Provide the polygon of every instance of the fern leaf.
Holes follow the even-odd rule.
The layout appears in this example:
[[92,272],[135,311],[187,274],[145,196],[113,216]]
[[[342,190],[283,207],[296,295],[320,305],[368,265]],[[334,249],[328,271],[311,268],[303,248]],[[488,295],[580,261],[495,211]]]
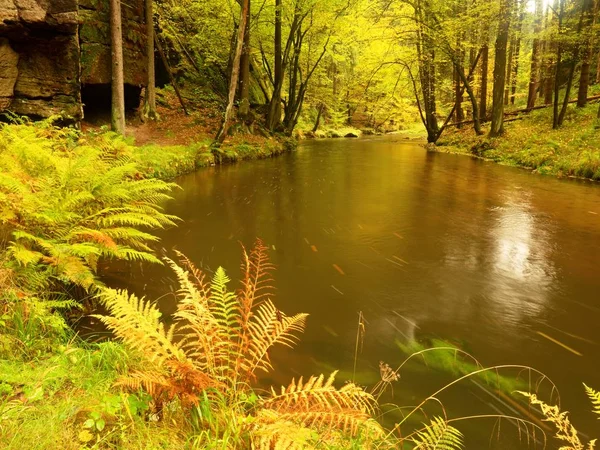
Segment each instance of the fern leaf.
[[600,416],[600,392],[593,389],[584,384],[584,385],[586,392],[592,403],[594,413]]
[[448,424],[445,420],[439,417],[434,417],[429,425],[426,425],[424,429],[416,433],[416,437],[412,439],[415,445],[415,450],[449,450],[462,449],[464,445],[463,442],[463,436],[461,432]]
[[339,389],[335,389],[334,382],[338,371],[334,371],[325,381],[324,375],[312,376],[304,383],[301,377],[296,383],[294,379],[287,387],[282,387],[279,395],[272,389],[272,396],[264,402],[264,407],[281,412],[291,412],[321,410],[335,411],[352,410],[369,415],[375,410],[375,400],[372,395],[352,383],[348,383]]
[[252,317],[248,325],[248,348],[247,353],[248,357],[245,368],[249,377],[252,377],[257,370],[261,370],[267,372],[273,369],[269,359],[268,350],[273,346],[277,344],[281,344],[291,348],[295,346],[299,339],[298,335],[304,331],[306,322],[307,314],[298,314],[289,317],[279,311],[270,300],[265,300]]
[[155,304],[133,295],[128,295],[126,291],[110,289],[105,289],[99,296],[110,312],[111,316],[96,315],[100,320],[130,347],[139,351],[158,366],[163,366],[167,360],[172,359],[183,361],[188,359],[178,343],[174,343],[173,336],[175,328],[166,329],[160,319],[161,315]]

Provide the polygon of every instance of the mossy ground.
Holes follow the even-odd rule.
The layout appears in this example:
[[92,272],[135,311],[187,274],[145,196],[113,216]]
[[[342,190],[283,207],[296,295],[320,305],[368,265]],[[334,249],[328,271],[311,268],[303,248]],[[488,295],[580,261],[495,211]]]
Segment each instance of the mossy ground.
[[593,103],[581,109],[570,104],[563,126],[556,130],[552,130],[552,107],[533,111],[527,114],[521,114],[518,119],[505,123],[505,130],[503,136],[491,139],[487,137],[488,127],[484,127],[485,135],[477,137],[470,126],[459,130],[453,129],[447,130],[436,145],[435,150],[445,152],[452,152],[472,155],[503,164],[527,168],[539,173],[563,176],[579,177],[600,180],[600,130],[597,115],[598,103]]

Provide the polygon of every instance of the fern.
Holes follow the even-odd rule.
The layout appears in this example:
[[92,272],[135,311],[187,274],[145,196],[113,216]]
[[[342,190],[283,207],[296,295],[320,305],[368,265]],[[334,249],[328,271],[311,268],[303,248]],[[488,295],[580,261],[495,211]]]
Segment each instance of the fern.
[[89,289],[96,281],[95,274],[98,262],[104,257],[158,263],[149,244],[158,239],[146,231],[174,225],[178,219],[163,212],[159,204],[168,199],[174,184],[152,179],[139,179],[137,165],[117,149],[118,142],[107,140],[102,148],[86,145],[75,130],[61,130],[46,123],[35,125],[23,124],[0,127],[0,224],[11,233],[12,243],[5,248],[18,266],[34,268],[57,279]]
[[[575,428],[571,423],[567,412],[561,412],[558,406],[550,406],[543,401],[538,399],[537,395],[519,391],[519,393],[529,399],[530,404],[539,406],[542,413],[547,421],[553,424],[557,430],[555,437],[568,445],[561,447],[561,450],[591,450],[595,448],[595,439],[590,441],[587,446],[583,445]],[[587,395],[590,395],[589,390]]]
[[596,391],[593,389],[584,384],[584,385],[586,392],[592,403],[593,410],[592,410],[595,414],[600,416],[600,392]]
[[451,450],[463,448],[463,436],[461,432],[447,423],[445,420],[439,417],[434,417],[429,425],[426,425],[424,429],[417,432],[415,437],[412,439],[415,445],[415,450]]
[[267,294],[271,292],[269,271],[273,268],[266,256],[266,247],[259,240],[250,255],[244,251],[244,276],[241,287],[236,293],[228,290],[229,279],[223,269],[219,267],[209,284],[202,273],[191,262],[181,255],[182,267],[166,257],[165,262],[173,269],[179,282],[177,309],[173,316],[174,324],[169,328],[165,327],[155,304],[122,291],[105,289],[100,297],[112,316],[98,316],[110,329],[147,362],[143,370],[138,370],[121,379],[118,383],[134,390],[145,389],[159,404],[177,398],[185,406],[197,406],[202,398],[220,399],[216,415],[232,412],[236,423],[242,423],[255,448],[310,448],[319,441],[337,442],[345,436],[355,436],[361,433],[375,438],[383,435],[380,425],[370,417],[376,410],[375,399],[361,388],[351,383],[338,388],[334,386],[336,372],[328,376],[310,377],[305,383],[301,378],[267,398],[259,399],[256,408],[246,408],[246,403],[253,394],[250,385],[259,370],[270,372],[273,368],[268,355],[271,348],[277,344],[293,348],[306,324],[306,314],[287,316],[278,310]]

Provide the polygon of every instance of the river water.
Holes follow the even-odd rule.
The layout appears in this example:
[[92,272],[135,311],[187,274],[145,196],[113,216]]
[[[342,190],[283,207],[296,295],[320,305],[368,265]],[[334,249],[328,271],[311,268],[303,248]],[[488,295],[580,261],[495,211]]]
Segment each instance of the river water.
[[[161,233],[161,246],[168,255],[174,247],[209,271],[223,265],[234,280],[239,276],[240,241],[249,247],[258,236],[270,247],[272,260],[276,265],[277,306],[286,313],[309,312],[307,331],[298,350],[274,352],[277,374],[263,382],[283,383],[294,376],[340,370],[340,379],[353,377],[358,314],[363,311],[366,331],[356,363],[357,379],[366,384],[377,382],[379,360],[395,367],[406,358],[398,344],[435,339],[447,340],[471,353],[484,365],[517,364],[532,366],[548,375],[559,387],[563,407],[572,412],[575,424],[588,435],[600,437],[582,382],[600,390],[600,185],[585,181],[561,180],[461,156],[427,152],[420,146],[399,136],[356,140],[326,140],[303,143],[296,152],[273,159],[207,169],[176,180],[182,188],[166,206],[168,212],[184,219],[180,227]],[[144,266],[142,270],[114,271],[105,277],[110,284],[125,284],[159,301],[167,313],[174,308],[173,277],[165,268]],[[483,388],[467,381],[440,395],[449,415],[515,413],[512,402],[498,402]],[[393,402],[403,406],[416,404],[452,378],[416,363],[408,366],[395,386]],[[498,442],[496,422],[480,420],[476,431],[468,435],[467,448],[517,448],[517,427],[507,421],[500,423],[503,436]],[[430,414],[440,414],[434,404]]]

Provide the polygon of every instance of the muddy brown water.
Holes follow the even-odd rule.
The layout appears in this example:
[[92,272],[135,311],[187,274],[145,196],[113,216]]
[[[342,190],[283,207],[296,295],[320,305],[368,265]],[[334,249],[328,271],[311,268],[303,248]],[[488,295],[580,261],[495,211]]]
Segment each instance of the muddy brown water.
[[[357,363],[356,380],[367,386],[377,381],[379,360],[395,367],[406,358],[398,344],[435,339],[450,341],[471,353],[485,365],[512,364],[532,366],[549,376],[560,389],[563,408],[572,412],[572,421],[587,435],[600,437],[600,428],[584,392],[582,382],[600,390],[600,184],[585,181],[561,180],[462,156],[427,152],[419,145],[399,137],[352,140],[329,140],[305,142],[293,153],[273,159],[203,170],[176,180],[182,188],[166,206],[167,211],[184,219],[180,226],[160,233],[162,251],[170,255],[175,247],[208,271],[224,266],[233,279],[239,277],[240,241],[249,247],[258,235],[270,248],[275,265],[276,304],[285,313],[309,312],[307,331],[296,351],[280,350],[272,354],[278,372],[263,379],[263,383],[282,384],[292,377],[340,370],[339,380],[353,378],[358,313],[363,311],[367,329]],[[165,267],[112,267],[104,276],[108,284],[124,286],[158,300],[167,314],[174,309],[174,278]],[[510,400],[497,401],[479,380],[479,386],[467,380],[439,396],[450,417],[474,414],[521,414]],[[402,406],[415,405],[453,378],[415,361],[405,367],[388,400]],[[520,443],[516,425],[502,420],[500,438],[495,420],[478,419],[477,425],[466,424],[467,448],[533,448],[523,437]],[[389,423],[400,420],[397,411],[386,414]],[[438,406],[431,405],[430,414],[442,414]],[[549,435],[549,449],[555,445]]]

